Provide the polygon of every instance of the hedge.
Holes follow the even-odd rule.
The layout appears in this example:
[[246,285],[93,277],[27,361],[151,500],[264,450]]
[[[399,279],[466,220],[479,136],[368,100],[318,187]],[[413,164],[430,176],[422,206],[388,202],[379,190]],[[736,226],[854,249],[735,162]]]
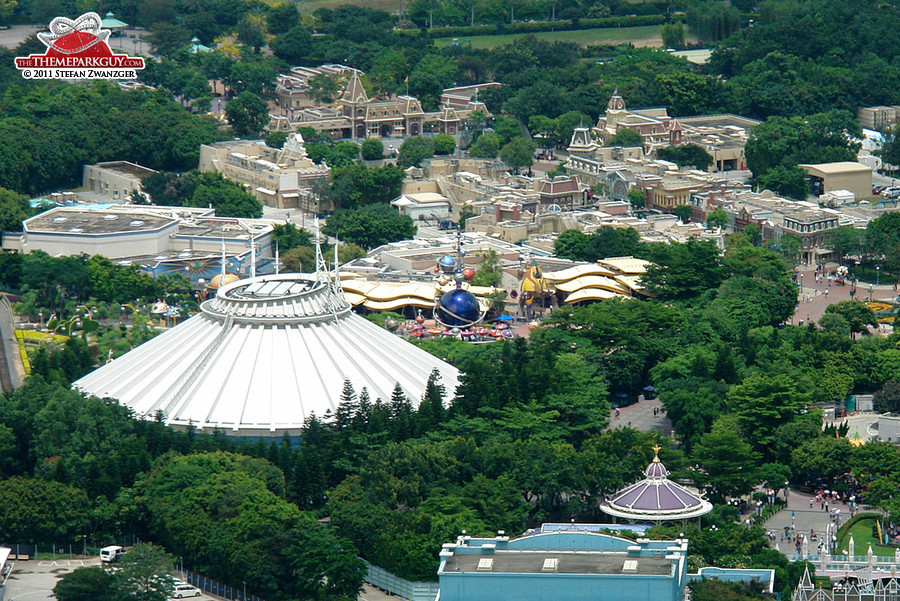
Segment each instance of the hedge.
[[[441,27],[426,29],[427,35],[433,38],[456,37],[544,32],[549,31],[575,30],[601,28],[616,28],[661,25],[667,22],[684,20],[684,15],[677,15],[670,17],[663,15],[634,15],[599,18],[591,18],[551,21],[519,22],[507,24]],[[421,30],[398,30],[401,35],[411,35]]]

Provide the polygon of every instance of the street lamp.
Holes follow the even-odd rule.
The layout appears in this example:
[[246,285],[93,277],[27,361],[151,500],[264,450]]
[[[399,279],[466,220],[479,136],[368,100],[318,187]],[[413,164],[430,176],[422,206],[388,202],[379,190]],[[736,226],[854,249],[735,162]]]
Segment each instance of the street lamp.
[[83,551],[82,555],[85,556],[87,556],[86,547],[86,534],[83,534]]
[[242,581],[243,585],[243,594],[242,601],[246,601],[246,582],[244,581]]
[[880,265],[876,265],[876,285],[880,285]]

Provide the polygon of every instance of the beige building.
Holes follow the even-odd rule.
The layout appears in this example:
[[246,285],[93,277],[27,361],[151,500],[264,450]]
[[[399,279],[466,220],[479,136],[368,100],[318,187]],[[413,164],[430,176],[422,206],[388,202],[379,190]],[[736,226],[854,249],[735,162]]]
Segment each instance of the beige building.
[[219,256],[223,243],[229,255],[250,251],[250,238],[256,241],[260,256],[271,256],[271,225],[253,220],[216,217],[211,209],[201,208],[129,205],[75,206],[55,208],[23,221],[23,252],[41,250],[51,255],[97,254],[113,259],[132,257],[187,253],[212,253]]
[[900,106],[876,106],[872,107],[862,107],[857,110],[857,119],[862,127],[884,132],[892,128],[897,124],[900,113]]
[[321,106],[321,103],[310,95],[310,81],[319,76],[329,76],[335,78],[339,84],[345,84],[352,74],[360,74],[360,71],[349,66],[336,64],[325,64],[315,68],[298,66],[291,69],[289,73],[277,75],[275,96],[279,107],[290,110]]
[[[758,125],[758,121],[730,114],[677,118],[669,116],[665,108],[652,108],[636,110],[627,110],[624,99],[616,91],[610,99],[605,112],[592,129],[576,128],[568,150],[572,157],[569,162],[587,173],[597,168],[587,163],[579,165],[575,158],[592,159],[602,164],[609,151],[603,146],[620,131],[628,129],[639,133],[643,141],[641,152],[652,156],[659,148],[691,143],[704,148],[714,159],[709,171],[715,172],[739,170],[747,170],[744,149],[751,127]],[[622,161],[627,157],[612,157]]]
[[[348,74],[346,86],[339,98],[329,107],[289,109],[287,115],[273,115],[266,129],[270,131],[294,131],[302,127],[309,127],[335,138],[348,138],[356,140],[364,140],[369,137],[402,137],[419,135],[425,133],[440,133],[458,135],[467,124],[471,114],[477,111],[488,117],[492,116],[483,103],[475,98],[475,91],[490,84],[452,89],[439,110],[425,113],[418,98],[406,95],[387,98],[370,98],[363,85],[360,72],[355,70]],[[463,102],[468,93],[473,95]]]
[[296,208],[315,213],[320,212],[319,200],[312,190],[316,183],[330,175],[330,167],[315,163],[307,157],[302,137],[297,132],[290,136],[281,150],[273,149],[260,142],[238,140],[202,145],[200,149],[199,170],[204,171],[216,171],[241,184],[264,205],[279,208]]
[[852,192],[858,201],[872,196],[873,171],[871,167],[857,162],[835,162],[833,163],[811,164],[803,164],[798,166],[807,172],[811,181],[813,193],[817,197],[829,192],[844,190]]
[[157,171],[126,161],[115,161],[83,166],[83,187],[92,192],[106,196],[113,202],[128,202],[133,193],[141,191],[142,187],[142,180]]

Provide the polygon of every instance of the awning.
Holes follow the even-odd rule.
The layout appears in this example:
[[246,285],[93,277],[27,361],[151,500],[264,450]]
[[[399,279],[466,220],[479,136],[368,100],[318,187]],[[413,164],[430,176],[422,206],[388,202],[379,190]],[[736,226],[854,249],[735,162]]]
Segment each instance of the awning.
[[256,187],[256,191],[260,192],[264,194],[275,196],[278,192],[260,187]]

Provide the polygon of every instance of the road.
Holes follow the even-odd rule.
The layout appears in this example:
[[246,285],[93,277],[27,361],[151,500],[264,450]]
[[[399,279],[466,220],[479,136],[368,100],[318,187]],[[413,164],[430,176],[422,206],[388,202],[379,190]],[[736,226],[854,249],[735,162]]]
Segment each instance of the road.
[[28,37],[35,32],[40,31],[39,27],[32,25],[15,25],[6,30],[0,30],[0,46],[13,49],[20,45]]

